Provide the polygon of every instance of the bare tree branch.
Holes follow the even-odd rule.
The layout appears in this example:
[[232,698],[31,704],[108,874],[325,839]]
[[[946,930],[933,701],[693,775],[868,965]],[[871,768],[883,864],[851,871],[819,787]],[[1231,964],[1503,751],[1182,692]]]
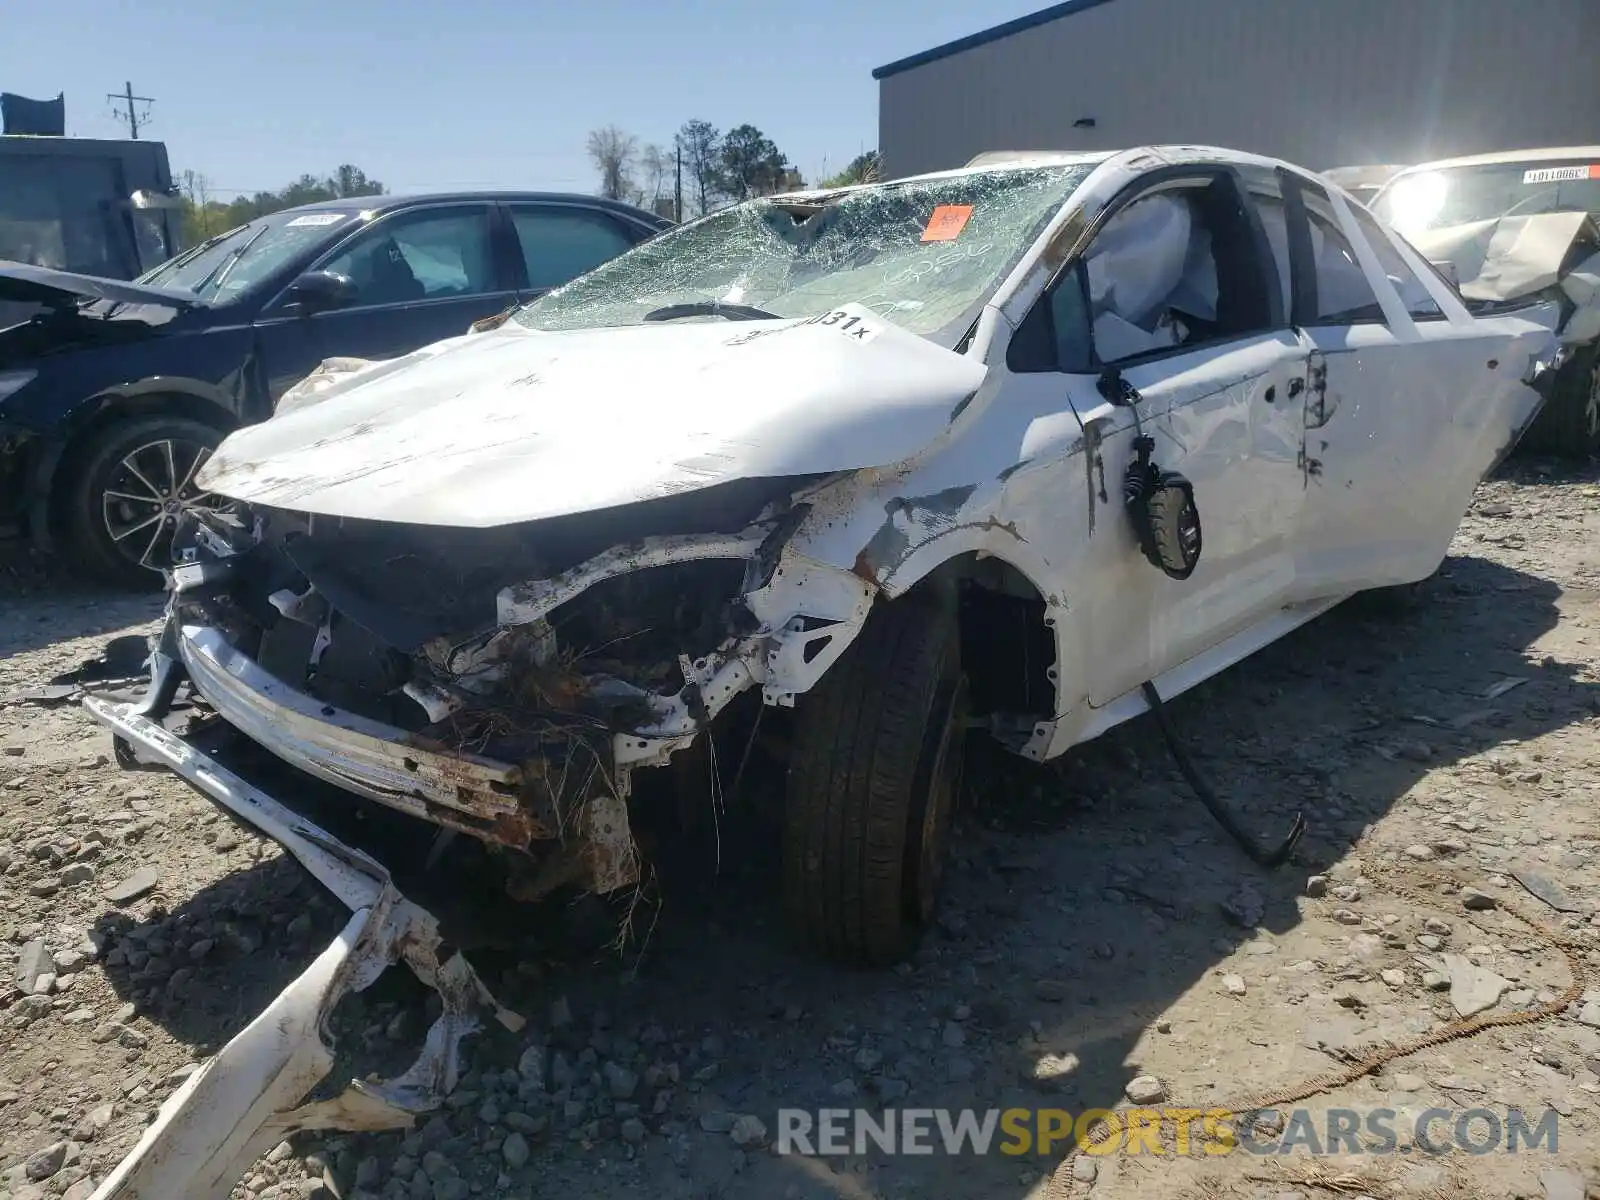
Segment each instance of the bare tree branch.
[[587,143],[587,152],[601,178],[599,194],[610,199],[621,200],[629,199],[634,193],[633,171],[638,155],[638,139],[613,124],[590,132]]

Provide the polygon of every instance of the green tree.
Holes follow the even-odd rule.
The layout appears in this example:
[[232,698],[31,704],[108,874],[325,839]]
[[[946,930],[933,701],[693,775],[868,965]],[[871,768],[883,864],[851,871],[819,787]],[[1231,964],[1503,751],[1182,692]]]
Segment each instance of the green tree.
[[249,196],[240,196],[229,202],[211,199],[209,182],[203,174],[187,170],[182,174],[184,207],[181,216],[182,237],[186,246],[231,229],[262,216],[288,208],[342,198],[386,194],[386,188],[380,181],[368,177],[362,169],[352,164],[341,164],[330,176],[320,178],[306,173],[278,191],[261,191]]
[[676,136],[677,146],[681,152],[684,170],[693,187],[692,195],[697,199],[696,211],[701,214],[709,210],[712,201],[718,197],[720,180],[719,150],[721,139],[718,129],[705,120],[691,119],[682,126]]
[[878,181],[881,176],[881,160],[877,150],[873,149],[860,154],[849,163],[844,170],[823,180],[820,186],[827,188],[837,188]]
[[722,139],[718,152],[720,189],[737,202],[753,196],[768,194],[782,189],[788,181],[790,169],[784,156],[774,142],[752,124],[742,124],[730,130]]
[[338,167],[329,181],[333,186],[337,196],[343,198],[385,194],[385,189],[382,183],[368,178],[363,170],[351,164],[343,164]]

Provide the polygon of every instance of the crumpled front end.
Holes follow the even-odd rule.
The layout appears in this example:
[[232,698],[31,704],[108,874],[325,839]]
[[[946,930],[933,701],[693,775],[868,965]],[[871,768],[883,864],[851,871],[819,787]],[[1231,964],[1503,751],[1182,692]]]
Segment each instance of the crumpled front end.
[[1463,297],[1480,309],[1529,303],[1543,296],[1558,301],[1564,310],[1558,331],[1564,345],[1580,345],[1600,338],[1600,221],[1588,213],[1563,211],[1523,215],[1512,215],[1438,228],[1411,235],[1418,249],[1434,263],[1449,263]]
[[[189,517],[183,563],[171,570],[168,618],[151,656],[151,688],[133,705],[90,700],[87,707],[127,751],[175,770],[229,812],[279,842],[352,910],[347,928],[292,985],[169,1100],[140,1143],[95,1193],[96,1200],[220,1197],[263,1151],[298,1129],[404,1129],[456,1086],[458,1043],[488,1014],[514,1030],[522,1020],[499,1006],[459,952],[448,952],[434,917],[399,893],[380,864],[161,725],[187,681],[194,699],[278,758],[354,794],[502,849],[513,894],[527,900],[567,884],[607,894],[638,881],[641,865],[628,814],[636,775],[697,742],[738,695],[759,687],[766,702],[785,706],[819,679],[862,626],[876,589],[850,571],[806,560],[786,543],[814,508],[791,498],[816,480],[756,480],[606,514],[478,532],[308,517],[273,509]],[[441,995],[444,1007],[412,1069],[389,1082],[355,1081],[328,1099],[307,1099],[334,1065],[325,1030],[335,1004],[402,960]]]
[[768,704],[789,704],[827,669],[863,622],[877,589],[851,572],[807,561],[785,544],[809,509],[792,496],[814,479],[752,480],[604,513],[484,530],[439,529],[256,509],[246,517],[197,517],[186,562],[174,570],[163,653],[216,714],[282,760],[347,791],[508,851],[515,894],[529,899],[569,883],[605,894],[637,882],[641,869],[627,810],[638,769],[663,765],[702,736],[739,694],[760,687]]

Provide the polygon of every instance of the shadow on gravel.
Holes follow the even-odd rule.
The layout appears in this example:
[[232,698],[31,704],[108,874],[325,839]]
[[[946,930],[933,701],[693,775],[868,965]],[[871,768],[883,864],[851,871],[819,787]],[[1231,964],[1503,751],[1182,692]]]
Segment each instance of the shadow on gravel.
[[[1600,698],[1562,662],[1530,662],[1528,647],[1558,621],[1556,585],[1482,560],[1454,558],[1407,603],[1355,600],[1170,705],[1169,712],[1201,769],[1249,826],[1271,840],[1303,809],[1311,825],[1295,864],[1271,874],[1254,867],[1215,825],[1180,779],[1154,725],[1144,718],[1040,770],[975,743],[943,913],[911,964],[885,972],[843,971],[791,950],[777,920],[775,843],[766,825],[724,814],[699,844],[680,844],[661,857],[664,903],[634,911],[634,945],[620,953],[582,935],[583,906],[519,906],[497,894],[493,865],[479,848],[456,843],[432,871],[422,870],[432,831],[329,793],[235,745],[236,765],[288,799],[316,795],[333,832],[379,851],[413,899],[433,908],[507,1003],[525,1014],[556,1055],[545,1068],[554,1099],[518,1087],[516,1069],[526,1040],[496,1030],[468,1042],[461,1095],[421,1133],[333,1140],[336,1174],[373,1155],[384,1164],[437,1147],[492,1193],[536,1196],[1021,1197],[1066,1147],[1045,1155],[886,1156],[876,1151],[806,1160],[738,1149],[727,1134],[728,1114],[755,1113],[775,1138],[778,1109],[1085,1109],[1112,1107],[1141,1067],[1141,1038],[1171,1036],[1205,1056],[1205,1029],[1148,1033],[1177,998],[1199,986],[1229,1004],[1214,969],[1245,942],[1262,948],[1262,974],[1290,966],[1272,942],[1298,927],[1305,876],[1335,862],[1429,770],[1558,728],[1594,712]],[[344,915],[287,861],[275,859],[220,881],[152,927],[116,930],[111,980],[180,1038],[215,1045],[245,1024],[334,933]],[[396,969],[339,1026],[375,1055],[420,1037],[424,990]],[[1291,1010],[1262,1043],[1262,1080],[1302,1064],[1314,1075],[1331,1061],[1307,1045],[1308,1028],[1334,1019],[1320,995]],[[483,1102],[529,1115],[534,1158],[497,1191],[504,1131],[479,1120]],[[1215,1096],[1172,1096],[1186,1105],[1233,1098],[1251,1079],[1223,1078]],[[408,1175],[376,1191],[404,1196]],[[1498,680],[1527,681],[1490,699]]]
[[[0,543],[0,662],[69,639],[90,636],[158,617],[161,611],[164,597],[155,589],[145,593],[94,586],[74,577],[62,564],[45,559],[20,545]],[[30,684],[43,684],[45,680],[29,680]]]

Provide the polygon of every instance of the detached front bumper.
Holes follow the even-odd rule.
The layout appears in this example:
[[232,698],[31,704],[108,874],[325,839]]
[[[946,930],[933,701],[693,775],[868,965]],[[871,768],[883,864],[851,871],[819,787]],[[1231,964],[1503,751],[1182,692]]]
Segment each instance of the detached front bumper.
[[514,846],[526,846],[532,838],[556,836],[548,814],[536,814],[520,799],[526,784],[521,767],[468,754],[429,748],[405,730],[337,708],[289,687],[231,646],[216,628],[185,624],[176,630],[177,655],[197,690],[223,720],[284,761],[330,783],[429,822]]
[[[208,625],[183,623],[170,613],[157,654],[156,677],[141,714],[159,717],[182,674],[222,720],[283,761],[333,785],[437,826],[520,852],[557,842],[566,853],[545,860],[524,899],[577,874],[599,893],[613,892],[637,881],[639,865],[626,810],[625,775],[603,759],[608,749],[577,729],[550,728],[545,750],[514,764],[451,747],[399,727],[354,713],[293,688],[231,645],[221,630]],[[161,659],[171,677],[163,695]]]
[[[418,1114],[436,1109],[457,1082],[459,1042],[479,1025],[477,1014],[487,1008],[507,1029],[520,1030],[523,1019],[500,1006],[458,951],[447,956],[436,918],[401,895],[383,866],[271,798],[130,706],[92,698],[84,704],[95,720],[175,771],[233,815],[273,839],[352,910],[352,917],[338,937],[282,994],[171,1096],[138,1144],[95,1192],[92,1200],[220,1200],[258,1157],[289,1134],[305,1129],[374,1130],[410,1127]],[[381,1084],[354,1080],[333,1099],[303,1104],[305,1097],[332,1069],[334,1058],[323,1037],[329,1015],[343,995],[369,987],[387,967],[402,960],[443,999],[443,1012],[427,1034],[422,1053],[405,1074]]]

